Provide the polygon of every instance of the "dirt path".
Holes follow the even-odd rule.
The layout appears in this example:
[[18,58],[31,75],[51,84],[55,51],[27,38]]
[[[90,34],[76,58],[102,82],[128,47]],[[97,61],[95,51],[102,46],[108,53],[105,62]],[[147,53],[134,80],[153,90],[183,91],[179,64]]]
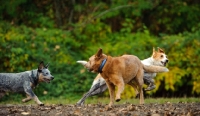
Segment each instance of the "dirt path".
[[112,109],[108,109],[106,105],[98,104],[87,104],[83,106],[69,105],[65,105],[61,104],[57,105],[47,105],[43,106],[31,105],[0,105],[0,116],[7,116],[5,115],[14,116],[30,115],[33,116],[76,116],[74,115],[81,116],[131,116],[200,116],[200,103],[178,103],[174,104],[167,102],[169,103],[161,104],[153,104],[137,105],[126,103],[127,104],[115,105]]

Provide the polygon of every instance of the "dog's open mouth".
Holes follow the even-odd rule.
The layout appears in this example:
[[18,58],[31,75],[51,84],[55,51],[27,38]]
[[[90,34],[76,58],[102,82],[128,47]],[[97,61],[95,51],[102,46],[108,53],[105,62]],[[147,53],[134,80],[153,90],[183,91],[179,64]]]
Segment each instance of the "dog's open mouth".
[[51,79],[44,78],[44,82],[49,83],[50,83]]
[[166,66],[167,62],[165,62],[161,61],[161,63],[164,65],[162,66]]
[[91,72],[94,70],[91,68],[87,68],[88,71]]

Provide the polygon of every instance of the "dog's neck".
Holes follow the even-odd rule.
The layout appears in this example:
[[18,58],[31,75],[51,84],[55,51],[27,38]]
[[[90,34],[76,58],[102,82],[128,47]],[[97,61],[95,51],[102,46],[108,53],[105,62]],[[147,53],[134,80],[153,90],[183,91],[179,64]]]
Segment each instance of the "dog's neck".
[[99,73],[102,73],[102,70],[105,64],[106,64],[107,58],[105,58],[102,62],[98,70]]
[[154,59],[155,58],[151,57],[149,59],[150,64],[153,65],[155,64]]
[[33,80],[35,86],[37,86],[39,77],[38,71],[36,71],[37,72],[35,76],[34,73],[35,72],[33,69],[31,72],[31,76]]
[[142,59],[142,63],[145,65],[154,65],[155,63],[154,64],[154,59],[151,57],[148,58],[143,60]]
[[106,73],[110,67],[112,63],[112,57],[110,56],[106,56],[104,59],[106,58],[106,62],[103,68],[102,69],[102,73],[100,73],[102,76],[106,74]]

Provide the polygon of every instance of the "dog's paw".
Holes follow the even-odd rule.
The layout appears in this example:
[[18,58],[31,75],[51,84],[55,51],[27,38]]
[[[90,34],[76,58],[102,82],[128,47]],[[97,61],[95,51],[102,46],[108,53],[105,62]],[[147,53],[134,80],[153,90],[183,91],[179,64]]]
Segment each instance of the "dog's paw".
[[45,106],[44,105],[43,103],[41,103],[37,105],[41,106]]
[[169,72],[169,69],[165,67],[164,72]]
[[26,98],[21,100],[23,101],[22,102],[24,103],[28,101]]
[[154,85],[150,86],[149,87],[144,90],[146,91],[150,91],[156,88],[156,86]]
[[109,111],[113,109],[111,105],[106,105],[105,108],[106,111]]
[[76,104],[76,106],[83,106],[85,101],[81,100],[79,100]]
[[139,98],[139,94],[136,94],[135,98]]
[[114,101],[118,102],[122,99],[117,99]]
[[22,101],[23,103],[26,102],[24,99]]
[[81,106],[81,103],[76,103],[76,106]]
[[83,106],[85,104],[81,103],[76,103],[76,106]]

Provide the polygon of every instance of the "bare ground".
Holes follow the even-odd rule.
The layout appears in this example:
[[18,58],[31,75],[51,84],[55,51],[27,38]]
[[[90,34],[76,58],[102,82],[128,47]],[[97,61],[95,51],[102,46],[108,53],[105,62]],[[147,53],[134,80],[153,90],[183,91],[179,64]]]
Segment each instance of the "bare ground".
[[87,104],[83,106],[78,106],[71,104],[72,105],[66,104],[61,104],[53,105],[55,104],[49,105],[40,106],[34,105],[10,105],[12,104],[4,105],[0,105],[0,116],[20,116],[24,115],[39,116],[200,116],[200,103],[184,103],[182,102],[178,103],[174,103],[166,102],[168,103],[160,104],[154,104],[136,105],[128,103],[123,104],[119,105],[114,105],[112,109],[110,109],[104,104],[98,103],[100,104]]

